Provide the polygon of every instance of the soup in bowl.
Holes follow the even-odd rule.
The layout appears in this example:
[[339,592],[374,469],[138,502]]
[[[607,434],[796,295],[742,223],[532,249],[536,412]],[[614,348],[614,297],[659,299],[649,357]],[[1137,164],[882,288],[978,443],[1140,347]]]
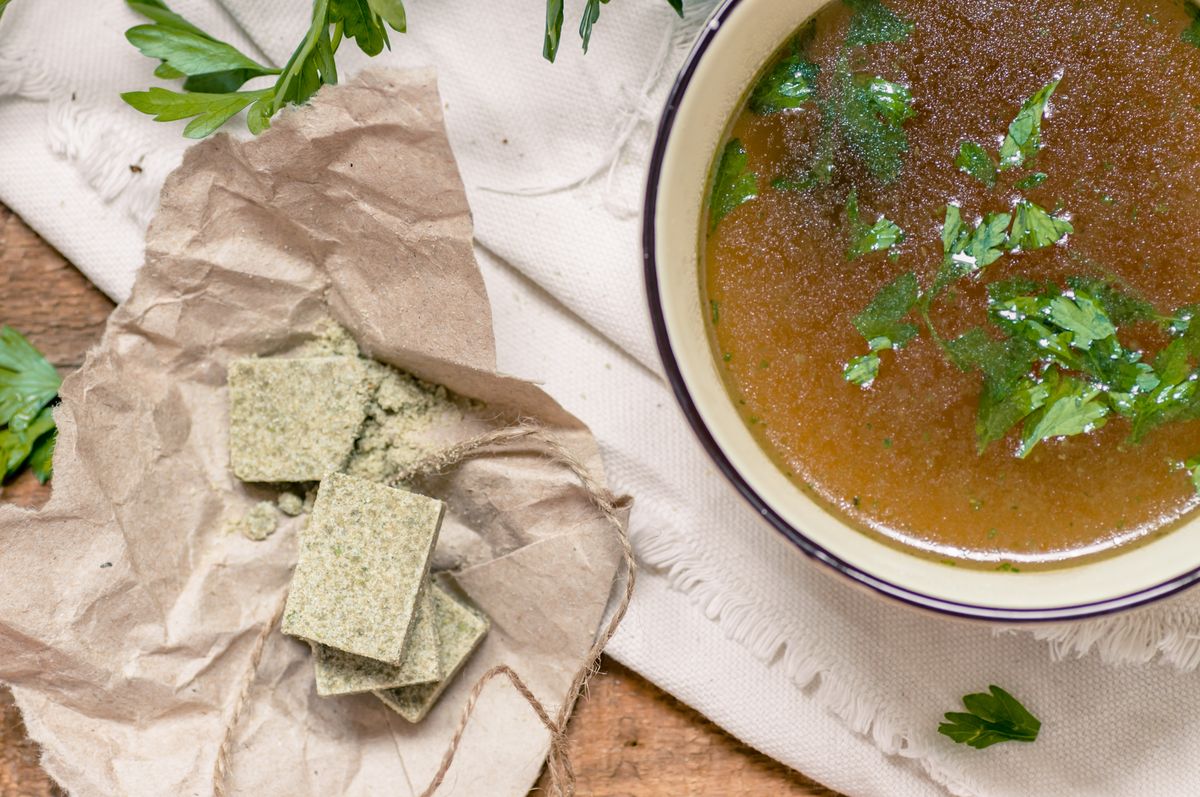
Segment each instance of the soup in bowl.
[[1200,575],[1200,321],[1191,325],[1200,288],[1200,17],[1197,6],[1172,0],[839,0],[833,3],[729,0],[714,13],[671,93],[652,159],[644,225],[647,288],[663,361],[684,411],[717,464],[760,512],[802,549],[865,585],[916,604],[961,615],[1022,621],[1086,616],[1132,606],[1189,585]]

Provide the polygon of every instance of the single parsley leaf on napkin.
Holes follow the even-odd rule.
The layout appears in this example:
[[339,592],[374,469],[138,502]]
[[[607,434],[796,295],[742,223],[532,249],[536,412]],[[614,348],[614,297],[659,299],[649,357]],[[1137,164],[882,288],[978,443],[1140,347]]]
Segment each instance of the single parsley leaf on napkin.
[[711,233],[726,215],[740,205],[757,197],[758,193],[757,175],[747,168],[747,153],[740,140],[735,138],[729,141],[724,148],[716,171],[710,200],[709,223]]
[[6,326],[0,329],[0,427],[0,475],[0,481],[14,475],[25,462],[32,459],[35,475],[44,483],[50,477],[55,428],[50,403],[56,398],[61,380],[53,366],[16,330]]
[[968,712],[948,712],[944,715],[946,721],[939,725],[938,732],[957,742],[978,749],[983,749],[997,743],[1009,741],[1034,742],[1042,724],[1020,702],[1005,690],[995,685],[990,685],[988,693],[974,693],[963,696],[962,701]]

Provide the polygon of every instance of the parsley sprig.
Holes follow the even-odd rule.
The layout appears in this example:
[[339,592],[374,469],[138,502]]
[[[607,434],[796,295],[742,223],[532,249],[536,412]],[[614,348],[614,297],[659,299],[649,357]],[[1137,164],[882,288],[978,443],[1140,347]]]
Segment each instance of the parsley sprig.
[[[407,29],[407,14],[402,0],[313,0],[310,26],[283,68],[267,66],[204,31],[170,9],[163,0],[125,0],[129,7],[152,22],[130,28],[125,37],[145,55],[160,62],[153,74],[162,79],[183,79],[182,92],[159,87],[123,93],[122,98],[131,106],[161,121],[191,120],[184,130],[186,138],[205,138],[243,110],[247,111],[247,128],[256,135],[269,127],[270,119],[288,104],[305,104],[322,85],[336,84],[339,79],[335,55],[344,39],[352,38],[361,50],[372,58],[390,46],[389,29],[403,34]],[[561,39],[564,0],[547,0],[543,56],[553,62]],[[585,54],[604,0],[587,0],[579,29]],[[247,81],[267,77],[276,78],[271,86],[242,90]],[[678,15],[683,16],[682,0],[667,0]],[[0,14],[8,1],[0,0]]]
[[709,210],[709,231],[714,230],[723,218],[736,207],[757,197],[758,193],[758,182],[757,175],[748,169],[747,153],[740,140],[735,138],[729,141],[724,147],[715,172]]
[[990,685],[989,692],[967,694],[961,699],[967,712],[946,712],[945,721],[939,725],[938,732],[957,742],[978,749],[983,749],[998,743],[1010,741],[1035,742],[1042,724],[1015,698],[1005,690],[995,685]]
[[28,463],[37,478],[44,484],[50,477],[56,432],[51,406],[57,395],[61,380],[53,366],[19,333],[10,327],[0,327],[0,481],[7,480]]
[[[804,42],[812,35],[802,33],[790,54],[777,63],[757,84],[751,95],[750,110],[760,114],[797,107],[810,100],[816,100],[821,116],[821,126],[813,163],[801,174],[776,178],[771,185],[780,190],[805,190],[830,183],[833,178],[835,152],[841,145],[863,164],[873,178],[883,183],[893,182],[901,172],[903,156],[908,152],[908,138],[903,124],[915,114],[911,93],[905,85],[868,72],[854,71],[851,60],[858,49],[878,44],[904,41],[911,33],[914,25],[895,13],[880,0],[843,0],[853,12],[844,44],[835,62],[829,86],[823,96],[816,83],[819,67],[803,58]],[[792,87],[794,96],[786,103],[771,101],[774,86],[782,83]]]
[[[955,165],[990,188],[996,185],[998,173],[1021,166],[1033,158],[1042,147],[1041,136],[1042,121],[1050,99],[1061,81],[1061,75],[1045,85],[1025,100],[1010,125],[995,157],[981,144],[967,140],[960,142],[958,155],[955,160]],[[1047,177],[1040,173],[1027,177],[1015,185],[1020,190],[1026,190],[1040,184]]]

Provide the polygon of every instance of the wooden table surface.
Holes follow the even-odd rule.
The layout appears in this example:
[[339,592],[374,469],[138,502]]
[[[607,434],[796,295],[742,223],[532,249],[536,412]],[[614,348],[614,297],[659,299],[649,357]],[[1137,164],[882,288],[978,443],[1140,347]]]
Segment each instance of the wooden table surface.
[[[741,744],[699,714],[612,660],[604,659],[601,672],[591,682],[588,695],[581,700],[570,725],[570,752],[578,778],[578,794],[599,797],[650,797],[654,795],[739,797],[753,795],[838,797],[832,792]],[[0,325],[7,324],[24,333],[64,374],[79,366],[87,349],[97,341],[113,304],[7,208],[0,204]],[[23,724],[7,690],[0,690],[0,797],[38,797],[63,794],[38,767],[38,747],[26,737]],[[45,503],[50,487],[41,487],[27,472],[0,489],[0,499],[34,507]]]

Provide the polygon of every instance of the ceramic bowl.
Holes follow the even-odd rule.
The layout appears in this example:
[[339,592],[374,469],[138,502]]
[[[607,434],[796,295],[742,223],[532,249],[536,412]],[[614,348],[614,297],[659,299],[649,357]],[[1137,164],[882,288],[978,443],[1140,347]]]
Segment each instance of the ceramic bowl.
[[807,554],[859,584],[910,604],[959,616],[1018,622],[1078,618],[1126,609],[1178,591],[1200,579],[1200,522],[1192,521],[1159,538],[1088,563],[1048,570],[1013,573],[949,567],[875,540],[834,517],[787,480],[747,430],[725,389],[712,353],[705,323],[698,258],[707,178],[729,122],[746,91],[774,53],[822,4],[820,0],[726,0],[714,13],[698,39],[671,92],[656,136],[646,192],[643,229],[646,286],[655,334],[667,374],[684,413],[714,462],[762,517]]

